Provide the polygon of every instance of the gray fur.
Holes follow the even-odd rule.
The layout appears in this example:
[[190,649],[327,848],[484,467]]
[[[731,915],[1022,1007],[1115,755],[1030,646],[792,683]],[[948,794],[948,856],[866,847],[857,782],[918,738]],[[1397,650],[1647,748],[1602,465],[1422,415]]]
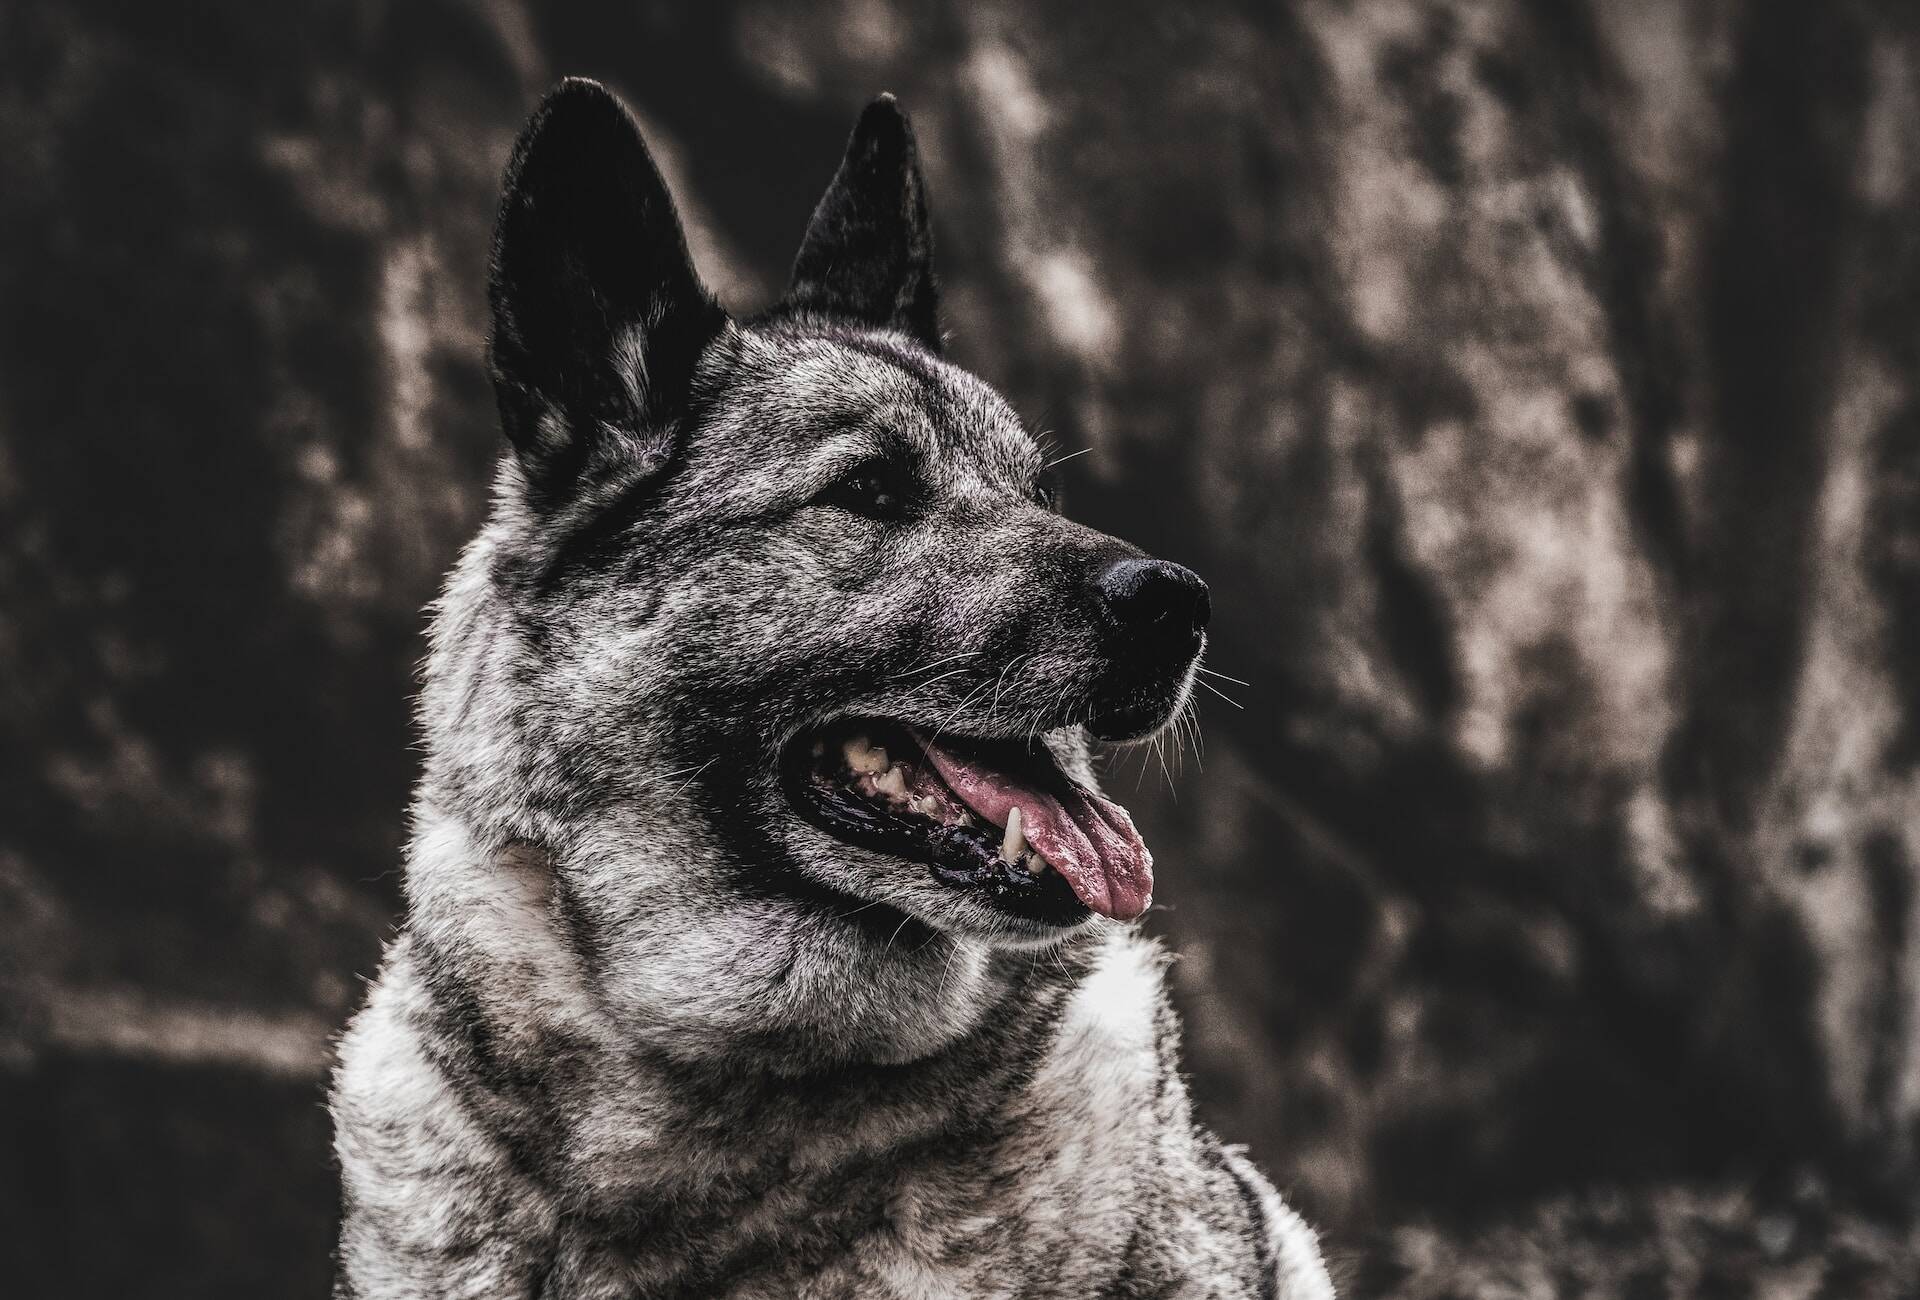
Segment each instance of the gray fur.
[[[388,1296],[1331,1296],[1312,1234],[1243,1158],[1194,1125],[1158,949],[1131,929],[1096,917],[1063,935],[1023,923],[895,858],[844,844],[795,817],[774,777],[786,740],[830,714],[871,713],[970,734],[1033,736],[1093,785],[1084,720],[1104,664],[1059,576],[1121,544],[1061,518],[1034,498],[1041,453],[997,393],[901,333],[797,313],[723,327],[703,348],[671,436],[582,428],[576,411],[543,415],[540,454],[503,457],[489,521],[462,557],[436,607],[420,715],[427,746],[407,866],[408,917],[344,1042],[332,1100],[345,1197],[338,1294]],[[925,504],[912,526],[890,529],[813,502],[850,464],[881,450],[915,465]],[[609,363],[633,410],[645,405],[649,319],[610,340]],[[563,494],[534,482],[571,438],[597,440]]]

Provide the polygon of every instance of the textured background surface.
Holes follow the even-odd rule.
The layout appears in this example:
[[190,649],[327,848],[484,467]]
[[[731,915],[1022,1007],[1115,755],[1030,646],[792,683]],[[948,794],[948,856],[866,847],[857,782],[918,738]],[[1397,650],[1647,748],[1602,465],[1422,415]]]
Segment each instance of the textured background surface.
[[1217,1127],[1250,1145],[1354,1265],[1362,1293],[1611,1294],[1910,1294],[1920,1111],[1920,393],[1920,24],[1902,3],[1263,3],[1234,7],[988,3],[476,4],[134,5],[17,0],[0,7],[0,1149],[0,1257],[29,1294],[324,1295],[334,1200],[320,1096],[328,1046],[394,918],[421,606],[478,516],[497,429],[481,368],[484,244],[508,142],[541,88],[563,71],[600,76],[634,103],[679,193],[708,282],[742,310],[770,298],[860,103],[891,88],[915,115],[931,172],[953,349],[1072,449],[1069,508],[1208,575],[1221,613],[1212,665],[1251,684],[1205,704],[1206,760],[1169,784],[1138,756],[1110,777],[1155,844],[1197,1090]]

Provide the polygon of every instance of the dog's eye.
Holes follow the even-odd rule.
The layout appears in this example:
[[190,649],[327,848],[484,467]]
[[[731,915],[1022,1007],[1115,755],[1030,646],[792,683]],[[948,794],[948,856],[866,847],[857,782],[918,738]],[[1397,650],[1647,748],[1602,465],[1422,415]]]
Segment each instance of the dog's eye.
[[1049,469],[1041,474],[1035,483],[1033,491],[1034,500],[1043,508],[1050,511],[1058,510],[1060,500],[1060,487],[1057,475]]
[[877,457],[861,463],[815,497],[815,503],[835,507],[866,518],[883,521],[895,521],[905,517],[912,506],[912,484],[904,470],[890,461]]

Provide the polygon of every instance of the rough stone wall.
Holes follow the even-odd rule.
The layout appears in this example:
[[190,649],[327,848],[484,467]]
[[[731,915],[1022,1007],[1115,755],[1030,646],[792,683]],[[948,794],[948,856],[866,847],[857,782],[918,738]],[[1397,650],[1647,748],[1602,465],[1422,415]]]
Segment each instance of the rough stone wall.
[[394,916],[420,606],[478,516],[497,431],[480,363],[484,246],[505,148],[538,90],[563,71],[601,76],[635,104],[678,190],[708,282],[743,310],[770,298],[859,103],[892,88],[914,115],[929,158],[953,349],[1070,450],[1069,508],[1202,571],[1215,584],[1222,699],[1205,699],[1205,755],[1125,755],[1109,777],[1155,845],[1198,1093],[1217,1127],[1248,1144],[1349,1255],[1392,1267],[1358,1284],[1422,1296],[1501,1267],[1514,1294],[1574,1293],[1553,1241],[1578,1235],[1620,1286],[1669,1255],[1706,1277],[1811,1279],[1850,1295],[1909,1285],[1920,1110],[1920,402],[1920,21],[1899,4],[1313,0],[1236,7],[1002,2],[531,6],[518,3],[169,7],[23,0],[0,8],[0,832],[0,1241],[68,1293],[324,1294],[333,1201],[317,1097],[329,1043]]

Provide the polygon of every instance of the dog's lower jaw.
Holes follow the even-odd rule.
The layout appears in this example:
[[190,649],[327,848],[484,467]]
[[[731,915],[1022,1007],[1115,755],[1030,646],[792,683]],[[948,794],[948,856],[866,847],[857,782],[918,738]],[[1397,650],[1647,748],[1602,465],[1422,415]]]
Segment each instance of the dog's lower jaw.
[[[332,1104],[347,1198],[340,1259],[343,1295],[543,1294],[554,1296],[792,1293],[847,1296],[1181,1294],[1183,1281],[1214,1295],[1330,1296],[1312,1239],[1251,1169],[1194,1126],[1174,1056],[1176,1036],[1155,948],[1119,927],[1100,927],[1048,954],[985,953],[975,986],[980,1011],[952,1041],[902,1060],[777,1069],[746,1028],[723,1032],[715,998],[694,1022],[659,1013],[660,1034],[633,1036],[628,1012],[595,987],[597,965],[627,954],[585,954],[568,938],[553,875],[537,855],[517,848],[460,869],[458,827],[427,825],[416,847],[416,922],[391,948],[370,1000],[344,1040]],[[788,980],[817,981],[823,972],[793,970]],[[424,871],[419,854],[444,855]]]

